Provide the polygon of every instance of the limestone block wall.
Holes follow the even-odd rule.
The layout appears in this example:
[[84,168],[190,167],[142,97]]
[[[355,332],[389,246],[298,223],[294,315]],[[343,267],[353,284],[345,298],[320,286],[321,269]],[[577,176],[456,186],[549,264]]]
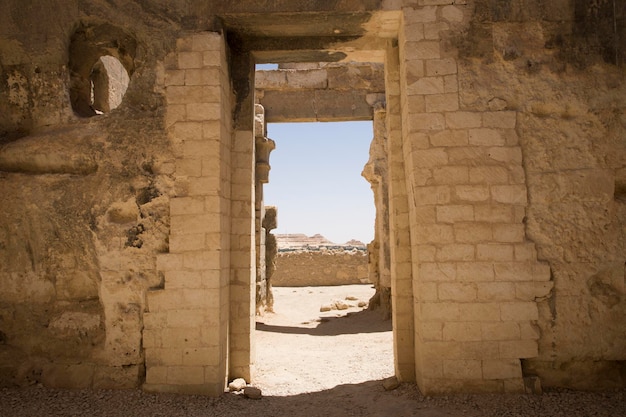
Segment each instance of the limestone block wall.
[[316,251],[296,250],[298,251],[285,251],[279,252],[275,259],[275,271],[272,277],[272,286],[316,286],[361,284],[369,282],[367,253],[363,251],[322,250]]
[[227,372],[226,365],[229,311],[230,245],[230,206],[231,202],[230,169],[230,107],[225,43],[221,35],[209,32],[178,38],[176,51],[166,58],[163,82],[167,104],[167,122],[169,137],[177,159],[174,177],[176,194],[170,201],[170,220],[169,253],[160,254],[157,259],[157,268],[164,276],[163,287],[148,292],[143,334],[143,344],[146,360],[146,380],[143,388],[150,390],[218,395],[223,389]]
[[509,111],[486,111],[476,108],[461,108],[459,98],[458,65],[455,56],[442,47],[441,34],[444,29],[458,28],[468,20],[467,8],[434,1],[430,5],[404,8],[399,38],[403,137],[402,149],[407,165],[407,190],[410,203],[411,241],[413,257],[413,284],[417,381],[424,392],[441,392],[461,390],[523,391],[521,359],[538,356],[537,333],[534,326],[539,314],[535,298],[547,296],[552,288],[550,265],[538,261],[534,244],[525,235],[527,192],[520,142],[516,131],[517,113]]

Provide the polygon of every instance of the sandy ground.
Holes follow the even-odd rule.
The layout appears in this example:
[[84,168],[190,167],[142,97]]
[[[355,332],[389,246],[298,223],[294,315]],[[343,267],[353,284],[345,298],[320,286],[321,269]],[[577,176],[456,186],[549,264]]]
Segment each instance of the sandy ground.
[[563,417],[587,416],[626,417],[626,390],[599,392],[548,391],[541,395],[454,395],[430,398],[421,395],[414,384],[404,384],[392,391],[384,391],[381,380],[393,374],[392,340],[391,323],[382,319],[378,313],[355,308],[319,313],[319,306],[349,297],[357,299],[345,302],[356,304],[360,300],[367,301],[373,290],[367,285],[350,286],[305,288],[275,288],[275,311],[258,318],[256,337],[257,360],[254,384],[263,390],[263,398],[258,400],[247,399],[242,394],[226,393],[219,398],[147,393],[137,390],[60,390],[34,386],[24,389],[0,389],[0,417],[25,416],[230,416],[276,417],[281,416],[318,417],[359,416],[363,417],[538,416]]

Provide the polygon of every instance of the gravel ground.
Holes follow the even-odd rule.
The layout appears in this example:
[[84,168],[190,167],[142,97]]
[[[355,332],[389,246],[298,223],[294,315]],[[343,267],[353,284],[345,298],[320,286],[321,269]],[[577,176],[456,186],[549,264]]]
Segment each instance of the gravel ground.
[[238,394],[226,393],[218,398],[147,393],[137,390],[63,390],[34,386],[22,389],[0,389],[0,417],[27,416],[33,417],[62,416],[124,416],[175,417],[179,416],[330,417],[350,416],[377,417],[507,416],[588,417],[594,416],[626,417],[626,390],[603,392],[546,391],[543,395],[453,395],[438,397],[423,397],[414,384],[404,384],[392,391],[384,391],[381,380],[393,374],[391,325],[374,312],[353,308],[342,311],[319,312],[320,305],[350,296],[359,300],[368,299],[372,292],[368,285],[306,288],[275,288],[275,313],[259,317],[257,324],[257,374],[254,383],[263,390],[264,396],[259,400],[248,399]]
[[580,417],[597,416],[615,417],[626,416],[626,390],[597,393],[565,391],[547,392],[542,395],[461,395],[426,398],[422,396],[413,384],[404,384],[394,391],[384,392],[379,380],[366,383],[340,386],[326,391],[282,397],[265,397],[259,400],[251,400],[235,394],[227,394],[215,399],[198,396],[187,396],[145,393],[138,390],[114,391],[60,390],[35,387],[20,390],[14,389],[0,389],[0,415],[4,417],[23,416],[161,416],[166,417],[189,416],[250,416],[261,417],[294,416],[326,417],[353,416],[401,417],[416,416],[429,417],[452,416],[529,416]]

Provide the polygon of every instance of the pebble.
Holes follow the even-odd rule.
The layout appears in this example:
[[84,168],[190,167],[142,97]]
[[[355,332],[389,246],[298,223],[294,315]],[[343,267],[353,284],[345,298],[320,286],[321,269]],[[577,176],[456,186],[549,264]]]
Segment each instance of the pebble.
[[244,396],[251,399],[261,399],[262,397],[262,391],[258,388],[250,386],[248,386],[244,388]]
[[229,383],[228,387],[230,392],[239,391],[245,388],[247,384],[244,378],[238,378]]

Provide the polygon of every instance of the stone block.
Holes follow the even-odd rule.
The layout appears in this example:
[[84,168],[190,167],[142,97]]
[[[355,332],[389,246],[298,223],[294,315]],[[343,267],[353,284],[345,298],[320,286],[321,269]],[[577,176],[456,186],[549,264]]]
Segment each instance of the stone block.
[[420,243],[436,243],[440,244],[445,243],[450,243],[454,242],[454,228],[450,225],[441,225],[437,224],[435,225],[418,225],[416,228],[417,241]]
[[468,321],[489,322],[487,321],[495,322],[499,322],[501,316],[500,303],[494,302],[475,302],[459,303],[459,313],[462,320]]
[[206,249],[205,233],[198,233],[200,234],[184,235],[170,235],[169,240],[169,249],[170,253],[181,253],[187,251],[194,251]]
[[523,224],[493,224],[493,239],[495,242],[510,243],[519,243],[525,241],[525,232]]
[[193,122],[178,122],[174,124],[170,134],[180,141],[193,140],[199,140],[203,138],[203,127],[201,123]]
[[174,385],[199,385],[204,383],[204,369],[200,366],[171,366],[167,368],[167,383]]
[[543,298],[548,297],[553,287],[554,283],[555,282],[550,281],[546,282],[532,282],[516,283],[516,298],[520,300],[534,300]]
[[[204,318],[201,310],[191,309],[177,309],[167,311],[167,321],[168,327],[173,328],[198,328],[204,325]],[[183,296],[182,301],[184,302],[186,301]]]
[[202,348],[191,348],[183,349],[182,354],[182,364],[186,366],[204,366],[215,363],[219,353],[219,347],[204,347]]
[[468,134],[466,130],[445,130],[440,132],[434,133],[429,135],[430,140],[430,144],[435,147],[463,146],[467,146],[468,142]]
[[217,215],[210,213],[206,214],[200,214],[180,215],[172,216],[170,230],[172,235],[192,235],[216,232],[220,230],[220,219]]
[[444,92],[447,93],[455,93],[459,92],[459,86],[458,79],[457,75],[447,75],[445,76],[444,77]]
[[404,24],[407,25],[414,23],[436,22],[437,18],[437,7],[433,6],[426,6],[415,9],[407,8],[403,9]]
[[181,255],[175,254],[157,254],[157,270],[162,271],[181,270],[183,265],[183,259]]
[[421,336],[422,340],[427,341],[439,341],[443,339],[443,323],[439,322],[426,322],[421,324]]
[[483,126],[488,128],[511,129],[515,129],[516,125],[516,121],[517,113],[512,111],[499,111],[495,112],[485,112],[482,114],[483,120]]
[[489,205],[474,205],[475,215],[475,220],[477,221],[489,223],[509,223],[513,221],[513,208],[509,205],[504,205],[500,204],[496,205],[491,204]]
[[433,282],[448,281],[454,281],[456,278],[456,263],[430,262],[424,262],[419,265],[419,275],[420,281],[424,282],[435,281]]
[[209,251],[187,252],[183,253],[184,261],[183,263],[184,267],[193,270],[216,270],[220,268],[221,262],[220,255],[220,251]]
[[502,303],[500,307],[501,311],[501,319],[504,321],[534,321],[538,320],[538,311],[536,303],[534,301],[530,302],[510,302]]
[[451,129],[460,129],[477,128],[482,126],[482,118],[481,113],[477,112],[464,112],[459,111],[455,112],[445,113],[445,118],[446,126]]
[[482,371],[484,379],[504,379],[521,378],[522,376],[521,365],[519,359],[492,359],[482,361]]
[[156,329],[160,329],[166,326],[167,322],[167,312],[145,312],[143,315],[143,321],[144,329],[149,330]]
[[491,241],[493,237],[491,225],[483,223],[468,222],[470,223],[458,223],[454,224],[454,233],[456,242],[463,243],[482,243]]
[[458,261],[470,261],[474,260],[475,256],[475,249],[473,245],[463,244],[450,244],[446,245],[443,245],[437,249],[436,260],[441,262]]
[[518,145],[513,147],[492,147],[488,149],[488,156],[493,160],[500,162],[518,165],[522,163],[522,154],[521,149]]
[[435,149],[430,149],[415,151],[412,156],[414,166],[420,168],[429,168],[438,166],[447,165],[448,161],[448,156],[444,149],[440,148],[433,148]]
[[[477,289],[475,283],[438,283],[438,296],[441,301],[458,301],[462,302],[475,301],[477,296]],[[444,333],[445,335],[445,328]]]
[[164,78],[164,86],[174,86],[176,85],[181,86],[185,84],[185,70],[166,70]]
[[220,120],[222,113],[222,105],[219,103],[209,103],[204,102],[200,103],[190,103],[186,105],[186,112],[188,121],[195,121],[216,120]]
[[200,328],[193,328],[189,327],[187,328],[166,328],[162,330],[162,341],[161,346],[165,348],[181,348],[181,349],[193,347],[198,347],[202,346]]
[[452,5],[448,5],[441,8],[441,16],[443,19],[453,23],[461,23],[464,19],[464,14],[462,9],[457,6]]
[[426,112],[444,112],[455,111],[459,109],[459,98],[457,93],[447,93],[445,94],[439,94],[427,95],[425,98],[425,106]]
[[494,264],[495,277],[496,281],[532,281],[533,275],[533,263],[527,262],[508,262],[504,263],[500,262]]
[[537,258],[536,248],[534,243],[522,243],[514,245],[514,253],[516,261],[535,261]]
[[520,340],[518,341],[503,341],[499,343],[500,347],[500,357],[505,358],[532,358],[538,356],[538,345],[536,341],[532,340]]
[[[199,69],[189,69],[185,70],[184,84],[188,86],[220,86],[221,80],[220,76],[221,74],[219,68],[203,68]],[[214,91],[212,88],[210,91]]]
[[426,76],[430,77],[437,76],[441,76],[455,74],[457,73],[457,64],[455,59],[449,58],[444,59],[434,60],[426,60]]
[[482,379],[482,365],[480,360],[443,360],[443,373],[445,378],[469,380],[474,379]]
[[154,348],[146,350],[146,365],[148,369],[155,367],[177,366],[182,365],[182,349],[176,348]]
[[513,245],[505,244],[478,244],[476,250],[476,255],[478,260],[487,261],[513,261]]
[[[447,166],[449,167],[435,168],[432,171],[432,183],[439,185],[440,184],[467,184],[469,177],[468,172],[468,168],[465,166]],[[473,215],[469,220],[473,220]]]
[[474,219],[474,215],[473,206],[469,205],[443,205],[436,208],[437,223],[456,223],[466,221],[471,221]]
[[[221,180],[219,177],[207,176],[199,177],[188,178],[187,196],[214,196],[219,195]],[[210,228],[208,229],[204,229],[207,233],[218,230],[220,228]],[[213,217],[217,217],[211,209],[211,207],[207,205],[207,211],[211,212]]]
[[470,182],[474,184],[509,184],[509,173],[507,168],[498,166],[480,166],[478,167],[470,167],[469,176],[470,174]]
[[455,200],[459,200],[462,202],[484,202],[490,199],[490,191],[488,186],[480,185],[460,185],[455,187],[454,188],[454,192]]
[[413,198],[416,206],[425,205],[431,205],[448,204],[451,200],[451,192],[450,187],[446,186],[425,186],[421,187],[415,187],[413,194]]
[[504,146],[506,141],[499,131],[495,129],[478,128],[476,129],[470,129],[469,134],[469,144],[476,146]]
[[329,84],[328,73],[326,69],[310,69],[312,70],[289,71],[286,74],[287,82],[290,88],[299,89],[322,89],[327,88],[328,84]]
[[450,322],[448,323],[444,323],[443,330],[443,341],[450,341],[465,342],[476,341],[482,341],[481,330],[481,324],[474,322]]
[[[445,93],[444,85],[444,81],[442,77],[422,77],[415,82],[407,86],[407,95],[441,95]],[[458,101],[458,96],[456,96],[456,100]]]
[[493,263],[489,262],[459,262],[457,265],[457,273],[456,277],[459,282],[474,282],[493,281],[495,276],[494,272]]
[[151,366],[146,369],[146,384],[167,384],[167,366]]
[[447,22],[440,21],[436,22],[424,23],[424,36],[426,40],[437,40],[441,39],[441,32],[449,30],[450,26]]
[[222,48],[222,43],[223,43],[221,34],[217,32],[205,32],[194,34],[191,38],[191,51],[220,51]]
[[481,323],[482,336],[483,340],[500,341],[509,341],[513,340],[518,341],[520,340],[520,328],[518,322],[489,322],[487,323]]
[[203,63],[204,67],[212,66],[221,67],[221,75],[223,78],[223,68],[226,63],[222,61],[222,52],[218,51],[202,51],[203,59]]
[[431,303],[425,302],[420,305],[422,322],[435,321],[439,322],[456,321],[460,320],[459,304],[455,302],[445,302]]
[[493,201],[497,203],[512,204],[522,205],[526,205],[527,201],[527,190],[525,185],[493,185],[491,188],[491,193]]
[[203,56],[201,52],[179,52],[177,58],[178,69],[203,68]]
[[415,289],[419,299],[426,301],[437,301],[438,299],[437,288],[437,284],[434,282],[421,282],[419,283],[414,283],[413,286]]

